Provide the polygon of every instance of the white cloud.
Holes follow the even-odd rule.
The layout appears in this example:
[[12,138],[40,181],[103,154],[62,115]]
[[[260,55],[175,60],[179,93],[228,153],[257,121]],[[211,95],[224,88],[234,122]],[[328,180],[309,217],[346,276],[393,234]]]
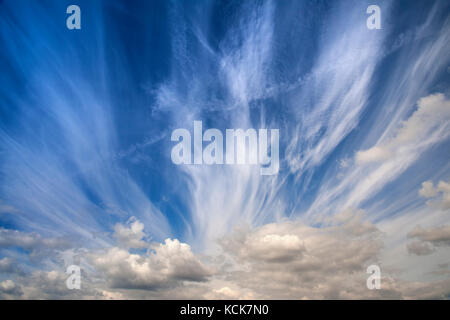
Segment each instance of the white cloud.
[[407,249],[409,253],[421,256],[424,255],[428,255],[434,252],[435,251],[434,247],[431,243],[427,242],[418,241],[414,241],[407,244]]
[[392,155],[390,151],[385,148],[377,147],[373,147],[373,148],[363,151],[359,151],[356,155],[356,160],[358,164],[373,162],[381,161],[386,160]]
[[0,273],[5,273],[22,274],[23,272],[18,266],[16,261],[14,259],[7,257],[3,257],[5,258],[0,259]]
[[[60,271],[37,271],[17,277],[13,287],[10,281],[4,283],[0,293],[3,298],[43,299],[82,299],[147,299],[151,298],[170,299],[307,299],[416,298],[444,298],[450,291],[450,281],[430,282],[407,281],[390,274],[379,257],[383,249],[383,234],[372,224],[366,220],[362,210],[346,210],[332,218],[323,219],[321,228],[304,225],[300,222],[288,221],[268,224],[257,228],[240,228],[220,240],[221,251],[212,256],[196,256],[188,245],[177,240],[166,239],[164,243],[154,244],[148,253],[131,253],[120,247],[109,248],[104,251],[86,253],[90,265],[82,270],[82,290],[68,290],[65,285],[67,275]],[[409,236],[422,243],[410,245],[411,253],[426,254],[427,248],[434,251],[434,246],[449,245],[449,228],[422,229],[417,227]],[[366,267],[371,264],[380,264],[382,272],[381,290],[368,290],[366,286]],[[437,270],[441,273],[446,270]]]
[[[429,95],[437,79],[447,67],[449,62],[450,35],[447,31],[450,25],[450,19],[441,19],[442,3],[436,3],[423,23],[412,31],[412,42],[405,48],[398,51],[397,63],[391,71],[382,91],[375,93],[379,96],[371,108],[377,111],[371,117],[366,134],[357,136],[355,140],[361,147],[355,158],[356,165],[342,171],[338,179],[329,178],[322,183],[316,199],[308,210],[307,216],[325,212],[329,214],[347,207],[357,207],[380,191],[412,165],[431,147],[443,142],[449,135],[448,100],[441,94]],[[377,210],[376,215],[391,214],[390,210]],[[418,101],[421,106],[413,113],[415,105]],[[394,142],[402,144],[397,149]],[[348,153],[354,150],[347,149]]]
[[450,247],[450,226],[446,225],[444,226],[434,227],[428,228],[424,228],[420,226],[417,226],[411,231],[407,234],[408,239],[414,239],[416,240],[407,244],[407,248],[409,253],[417,255],[427,255],[431,254],[435,252],[437,248],[442,247]]
[[[420,195],[426,198],[438,198],[433,201],[429,201],[426,203],[432,207],[437,207],[443,210],[447,210],[450,209],[450,183],[443,181],[439,182],[435,188],[431,181],[426,181],[422,183],[422,187],[419,191]],[[440,198],[437,196],[442,195]]]
[[450,114],[450,100],[446,98],[443,94],[437,93],[423,98],[418,101],[418,109],[405,121],[392,139],[375,146],[367,150],[357,152],[356,157],[357,164],[362,164],[389,160],[394,157],[402,157],[405,153],[409,153],[413,150],[419,149],[424,146],[444,139],[449,136],[450,132],[449,128]]
[[425,229],[418,225],[415,229],[408,233],[408,237],[420,239],[420,240],[432,243],[436,246],[450,246],[450,226],[444,226]]
[[262,259],[274,261],[283,261],[290,260],[297,255],[301,255],[305,248],[300,238],[294,234],[287,234],[283,235],[275,234],[266,234],[261,237],[257,236],[252,236],[247,238],[243,247],[245,251],[240,254],[253,259],[260,260]]
[[379,232],[375,227],[366,225],[357,212],[340,220],[333,221],[332,226],[321,228],[314,228],[295,222],[285,222],[266,225],[254,230],[239,230],[221,241],[224,251],[236,260],[236,270],[230,272],[228,279],[244,288],[249,289],[256,294],[258,298],[285,298],[290,299],[333,298],[355,296],[362,294],[369,297],[370,293],[365,286],[365,267],[369,264],[377,262],[377,256],[382,245]]
[[[238,298],[250,297],[261,299],[367,299],[377,298],[404,299],[444,298],[450,291],[450,281],[436,282],[416,282],[406,281],[397,276],[391,276],[379,258],[383,248],[382,234],[375,226],[366,221],[361,211],[348,210],[325,222],[328,226],[320,228],[309,227],[298,222],[285,222],[269,224],[253,230],[238,229],[231,235],[222,239],[221,244],[225,253],[235,262],[225,271],[226,281],[206,297],[223,298],[231,297]],[[366,267],[371,264],[380,265],[382,271],[381,290],[369,290],[366,286]],[[265,244],[272,249],[264,252]],[[277,256],[273,256],[273,251],[277,251]]]
[[125,295],[120,292],[116,292],[104,290],[102,292],[101,290],[102,299],[107,300],[124,300],[126,299],[126,295]]
[[19,295],[22,294],[22,293],[21,289],[11,280],[10,279],[0,282],[0,299],[15,299],[13,298]]
[[426,181],[422,183],[422,187],[419,191],[419,195],[420,195],[427,198],[435,197],[437,194],[437,190],[433,187],[433,183],[430,181]]
[[145,236],[144,229],[144,224],[139,221],[140,220],[132,219],[131,220],[128,227],[124,225],[120,224],[116,224],[114,228],[114,236],[118,241],[120,245],[126,248],[141,248],[148,247],[148,244],[142,240]]
[[104,273],[112,288],[123,288],[146,289],[150,290],[179,285],[184,281],[204,281],[211,275],[211,271],[192,253],[190,246],[177,240],[166,239],[165,242],[154,246],[153,251],[146,255],[133,254],[123,249],[115,247],[107,250],[104,253],[92,254],[90,258],[93,266]]
[[60,250],[64,249],[69,248],[73,245],[68,239],[62,237],[56,238],[47,238],[43,237],[36,233],[28,233],[16,230],[0,228],[0,248],[20,247],[30,251],[32,255],[40,254],[44,252],[48,252],[50,250]]
[[[309,214],[316,213],[325,210],[333,210],[350,207],[359,207],[363,201],[375,195],[388,183],[394,180],[417,160],[429,148],[448,139],[450,135],[450,101],[442,94],[438,93],[427,96],[419,100],[417,110],[411,114],[408,119],[400,124],[396,132],[385,138],[380,138],[378,143],[371,148],[357,152],[355,156],[356,166],[350,167],[344,178],[334,185],[326,184],[322,186],[319,195],[309,210]],[[333,206],[328,205],[333,202]]]
[[203,296],[207,299],[213,299],[218,300],[222,299],[231,300],[248,300],[255,299],[255,295],[249,290],[245,290],[241,288],[237,287],[235,288],[231,288],[227,286],[217,289],[213,289],[209,292],[208,292]]

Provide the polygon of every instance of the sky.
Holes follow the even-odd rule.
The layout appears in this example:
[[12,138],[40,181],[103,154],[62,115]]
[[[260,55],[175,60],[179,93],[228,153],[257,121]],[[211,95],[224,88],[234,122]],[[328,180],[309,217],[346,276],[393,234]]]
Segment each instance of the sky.
[[[450,291],[450,7],[449,1],[299,1],[174,1],[64,1],[0,0],[0,299],[449,299]],[[202,121],[203,130],[279,129],[279,170],[274,175],[260,175],[261,165],[177,164],[171,160],[173,130],[183,128],[193,133],[194,121]],[[376,265],[381,270],[380,289],[367,288],[367,266]],[[69,5],[80,7],[81,29],[67,29]],[[381,29],[368,29],[369,5],[379,5]],[[67,286],[71,265],[80,267],[81,289]]]

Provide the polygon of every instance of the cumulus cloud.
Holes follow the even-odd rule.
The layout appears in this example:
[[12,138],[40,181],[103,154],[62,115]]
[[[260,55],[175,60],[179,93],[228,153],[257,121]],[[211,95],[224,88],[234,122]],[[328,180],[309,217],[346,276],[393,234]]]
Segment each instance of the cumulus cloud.
[[413,238],[417,238],[423,241],[426,241],[432,243],[437,246],[446,246],[450,245],[450,226],[444,226],[426,229],[418,226],[414,229],[408,233],[408,237]]
[[126,298],[126,296],[120,292],[116,292],[105,290],[101,291],[102,300],[125,300]]
[[145,255],[133,254],[123,249],[115,247],[98,254],[92,254],[90,258],[92,263],[96,268],[104,273],[111,287],[115,288],[136,289],[144,289],[153,290],[164,287],[169,287],[179,285],[184,281],[205,281],[211,272],[192,252],[190,246],[177,240],[166,239],[165,242],[154,246],[152,251]]
[[[40,299],[146,299],[150,298],[169,299],[322,299],[370,299],[375,298],[412,299],[445,298],[450,292],[450,281],[430,282],[410,282],[391,275],[380,261],[380,255],[383,248],[383,235],[376,226],[366,220],[363,210],[346,210],[332,218],[323,219],[318,227],[309,226],[297,221],[286,221],[264,225],[257,228],[239,228],[219,241],[221,250],[210,256],[196,256],[188,245],[176,239],[167,239],[162,243],[153,243],[147,253],[132,253],[121,247],[114,247],[101,251],[86,253],[87,262],[91,265],[82,270],[81,290],[67,290],[65,283],[68,274],[57,270],[48,271],[38,270],[1,284],[0,293],[1,298]],[[425,229],[418,227],[409,233],[408,237],[415,240],[410,246],[411,252],[424,255],[438,246],[448,245],[450,240],[448,227]],[[382,273],[381,290],[367,290],[367,266],[372,264],[380,265]],[[11,260],[0,259],[0,264],[10,268]]]
[[418,226],[408,233],[407,237],[410,239],[416,239],[416,241],[407,244],[407,248],[409,253],[417,255],[428,255],[434,252],[437,247],[446,247],[450,246],[450,226],[446,225],[447,226],[435,227],[426,229],[420,226]]
[[[81,269],[81,288],[72,290],[68,289],[66,283],[68,276],[63,270],[55,269],[50,271],[38,270],[25,274],[15,276],[14,280],[8,280],[7,287],[9,296],[5,296],[5,290],[0,289],[0,298],[31,300],[52,299],[57,300],[61,299],[65,300],[74,299],[108,299],[111,297],[102,285],[102,282],[95,278],[86,270]],[[13,282],[14,287],[11,286]]]
[[14,260],[14,259],[7,257],[3,257],[5,258],[0,259],[0,273],[5,273],[22,274],[23,272],[17,265],[17,261]]
[[41,255],[48,252],[52,250],[61,250],[69,248],[73,246],[73,243],[67,239],[62,237],[54,238],[49,238],[43,237],[36,233],[28,233],[16,230],[0,228],[0,248],[4,248],[19,247],[24,249],[30,252],[30,255],[34,256]]
[[[225,274],[225,278],[228,282],[213,290],[205,297],[224,298],[235,298],[318,299],[413,299],[445,298],[450,291],[450,281],[430,282],[415,282],[403,280],[398,275],[392,276],[379,260],[383,248],[382,233],[372,224],[364,220],[363,211],[347,210],[325,222],[329,225],[317,228],[291,221],[269,224],[256,229],[237,230],[231,235],[222,239],[221,244],[225,252],[234,262]],[[410,235],[441,245],[448,242],[446,228],[437,230],[418,230]],[[381,290],[368,290],[366,286],[367,274],[367,265],[375,264],[381,266]],[[415,250],[427,250],[422,247]]]
[[419,191],[419,193],[422,197],[429,198],[434,198],[435,201],[429,201],[426,203],[432,207],[437,207],[443,210],[447,210],[450,209],[450,183],[443,181],[439,182],[435,188],[432,181],[426,181],[422,183],[422,187]]
[[327,227],[319,228],[310,227],[297,222],[284,222],[265,225],[255,230],[239,230],[230,236],[225,238],[221,242],[224,251],[234,259],[238,265],[247,266],[230,272],[227,279],[243,287],[249,289],[260,298],[274,298],[300,299],[323,298],[356,298],[369,294],[365,282],[367,265],[377,262],[382,243],[380,239],[380,233],[375,227],[364,222],[359,214],[350,215],[346,213]]
[[392,157],[401,156],[423,145],[439,141],[449,136],[450,102],[442,93],[436,93],[420,99],[418,102],[418,108],[407,120],[403,122],[400,128],[392,138],[369,149],[357,152],[356,157],[357,164],[363,164],[388,160]]
[[3,299],[12,299],[17,296],[22,294],[21,288],[17,286],[14,282],[14,281],[8,279],[4,281],[0,282],[0,298]]
[[[435,252],[438,247],[446,247],[450,246],[450,225],[445,225],[436,227],[424,228],[418,224],[414,229],[407,234],[407,238],[411,241],[407,243],[407,249],[408,253],[419,256],[429,255]],[[448,210],[450,207],[450,184],[444,181],[440,181],[435,187],[432,181],[424,181],[418,193],[422,197],[430,199],[426,202],[428,206],[433,209]]]
[[229,299],[236,300],[248,300],[255,299],[255,294],[249,290],[247,290],[238,287],[232,288],[231,288],[227,286],[217,289],[213,289],[205,294],[204,297],[207,299],[212,299],[219,300],[226,299],[231,300]]
[[433,187],[433,183],[430,181],[426,181],[422,183],[422,187],[419,191],[419,195],[420,195],[423,197],[429,198],[434,197],[437,195],[437,190]]
[[143,248],[148,246],[148,244],[142,240],[145,236],[144,229],[144,224],[137,220],[132,218],[128,226],[120,224],[116,224],[114,228],[114,236],[118,241],[120,245],[126,248]]
[[434,246],[431,243],[427,242],[419,241],[415,241],[407,244],[407,249],[410,254],[412,254],[420,256],[424,255],[428,255],[434,252],[435,250]]

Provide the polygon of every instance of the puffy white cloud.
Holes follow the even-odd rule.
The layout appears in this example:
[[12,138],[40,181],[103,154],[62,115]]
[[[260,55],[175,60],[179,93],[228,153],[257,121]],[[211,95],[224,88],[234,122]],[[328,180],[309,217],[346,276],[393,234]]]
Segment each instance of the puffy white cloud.
[[0,259],[0,273],[8,273],[21,274],[24,272],[17,266],[17,262],[13,259],[8,257],[3,257],[5,258]]
[[[407,234],[407,238],[411,240],[407,245],[408,253],[420,256],[425,255],[430,255],[436,251],[437,247],[446,247],[450,246],[450,225],[445,225],[436,227],[424,228],[418,224],[416,227]],[[432,199],[426,202],[430,208],[435,209],[446,210],[450,208],[450,184],[441,180],[435,187],[432,181],[424,181],[418,193],[421,197]]]
[[427,204],[433,207],[436,203],[440,209],[445,210],[450,209],[450,183],[444,181],[440,181],[435,188],[431,181],[426,181],[422,183],[422,187],[419,191],[420,195],[426,198],[437,198],[436,201],[428,201]]
[[9,279],[4,281],[0,282],[0,298],[3,299],[12,299],[17,296],[23,293],[22,292],[21,289],[11,280]]
[[[410,282],[389,274],[379,257],[383,246],[383,235],[373,224],[365,220],[363,211],[347,210],[332,218],[322,219],[320,227],[311,227],[298,222],[290,221],[268,224],[255,229],[241,228],[222,238],[219,243],[222,250],[212,256],[200,258],[192,252],[190,246],[175,239],[166,239],[164,243],[152,244],[148,253],[131,253],[124,248],[114,247],[98,252],[86,253],[86,259],[91,264],[82,270],[81,290],[68,290],[65,284],[68,275],[60,271],[36,271],[16,278],[14,285],[10,282],[4,283],[0,295],[4,298],[34,299],[38,298],[53,299],[195,299],[342,299],[403,298],[408,299],[427,298],[445,298],[450,292],[450,281],[430,282]],[[447,245],[449,240],[447,228],[424,229],[418,228],[410,232],[410,238],[416,239],[421,243],[409,245],[416,254],[430,250],[434,250],[434,246]],[[369,290],[366,286],[367,276],[366,269],[369,264],[379,264],[382,272],[381,290]],[[6,266],[11,261],[5,261]]]
[[211,272],[192,252],[190,246],[177,240],[166,239],[164,244],[159,244],[154,247],[152,251],[145,255],[133,254],[123,249],[115,247],[107,250],[106,252],[97,254],[91,254],[90,258],[92,263],[96,268],[104,273],[111,287],[115,288],[154,289],[179,285],[184,281],[205,281]]
[[[0,291],[0,297],[20,299],[146,299],[150,298],[171,299],[266,299],[299,299],[422,298],[443,298],[450,292],[450,283],[445,281],[436,282],[410,282],[389,274],[380,257],[383,247],[383,235],[376,226],[366,220],[363,210],[345,210],[341,213],[317,221],[318,227],[312,227],[297,221],[289,221],[267,224],[257,228],[240,228],[219,240],[220,250],[212,256],[196,256],[189,245],[176,239],[167,239],[162,243],[147,244],[150,250],[131,252],[127,249],[144,242],[143,224],[134,220],[126,225],[115,225],[115,235],[122,247],[114,247],[99,251],[85,251],[85,264],[82,268],[81,290],[69,290],[65,283],[68,276],[60,269],[49,271],[39,270],[28,273],[15,273],[14,281],[3,282]],[[417,256],[433,253],[438,247],[450,245],[450,228],[443,227],[425,229],[419,226],[407,235],[412,240],[407,247],[409,252]],[[369,264],[379,264],[382,271],[381,290],[369,290],[366,286],[367,276],[366,269]],[[0,262],[0,271],[9,272],[13,266],[13,258],[2,258]],[[22,245],[30,248],[34,246],[24,244],[35,243],[25,239]],[[39,235],[34,235],[33,239],[42,239]],[[441,275],[447,270],[439,270]]]
[[344,174],[344,178],[324,184],[321,188],[316,199],[308,210],[308,215],[317,214],[324,211],[331,213],[336,210],[341,210],[348,207],[360,207],[363,201],[368,200],[397,178],[423,155],[426,150],[443,142],[450,137],[450,100],[441,93],[427,95],[417,101],[418,108],[404,121],[393,122],[382,134],[371,148],[358,151],[355,156],[355,166],[351,166]]
[[138,220],[132,219],[129,224],[129,228],[125,225],[120,224],[116,224],[114,228],[114,236],[118,241],[120,245],[126,248],[141,248],[148,247],[148,244],[142,240],[145,236],[144,229],[144,224]]
[[15,285],[17,289],[10,297],[16,299],[32,300],[41,299],[62,299],[66,300],[71,299],[104,299],[105,297],[102,293],[102,282],[97,281],[99,279],[91,278],[87,270],[81,270],[81,288],[71,290],[67,288],[66,281],[69,276],[61,269],[48,271],[37,270],[22,276],[16,276],[15,281]]
[[225,252],[236,261],[235,269],[229,272],[227,279],[231,282],[251,291],[259,298],[278,298],[297,299],[367,297],[372,294],[366,287],[366,266],[378,262],[378,255],[382,245],[379,232],[374,226],[363,221],[359,211],[350,215],[346,212],[333,221],[330,226],[319,228],[310,227],[297,222],[284,222],[265,225],[255,230],[239,230],[230,236],[225,238],[221,242]]
[[357,152],[356,157],[357,164],[363,164],[373,162],[378,162],[388,160],[392,157],[402,157],[423,145],[433,143],[442,140],[449,136],[450,102],[442,93],[437,93],[421,98],[418,102],[418,108],[402,125],[396,133],[394,137],[367,150]]
[[[383,249],[383,234],[372,224],[364,219],[363,211],[347,210],[329,219],[324,219],[320,228],[307,226],[299,222],[289,221],[265,225],[256,229],[238,229],[231,235],[224,238],[220,242],[226,255],[233,261],[229,267],[222,271],[226,280],[204,296],[208,298],[224,299],[228,298],[297,299],[409,299],[444,298],[450,291],[450,281],[430,282],[414,282],[403,280],[397,273],[393,276],[389,272],[390,268],[384,265],[380,257]],[[366,270],[371,263],[381,266],[381,290],[369,290],[366,286],[367,275]],[[437,241],[445,241],[445,234],[438,232],[433,235],[419,233],[426,239]],[[419,248],[412,245],[412,250],[426,250],[423,246]]]
[[9,298],[20,299],[61,299],[68,298],[72,294],[71,290],[68,290],[65,285],[65,275],[56,271],[44,272],[46,271],[36,271],[23,277],[19,277],[15,282],[11,280],[7,280],[1,283],[0,284],[0,292],[9,295]]
[[415,229],[408,233],[408,237],[413,238],[417,238],[423,241],[432,243],[437,246],[450,246],[450,226],[444,226],[425,229],[418,225]]
[[450,209],[450,184],[446,182],[442,181],[440,181],[438,185],[437,190],[442,193],[442,198],[441,207],[444,209]]
[[271,233],[265,230],[261,230],[253,234],[247,235],[242,244],[241,242],[237,244],[239,258],[257,260],[276,261],[289,261],[302,254],[305,250],[302,240],[295,234],[281,234]]
[[431,254],[436,251],[437,247],[450,247],[450,226],[446,225],[445,226],[435,227],[430,228],[426,229],[420,226],[418,226],[408,233],[407,236],[410,239],[416,239],[416,241],[407,244],[407,248],[409,253],[417,255],[427,255]]
[[433,187],[433,183],[430,181],[426,181],[422,183],[422,187],[419,191],[419,195],[420,195],[423,197],[429,198],[434,197],[437,195],[437,190]]
[[0,228],[0,248],[16,247],[20,247],[27,250],[37,253],[39,251],[53,249],[63,249],[71,247],[72,245],[68,239],[62,238],[45,238],[36,233],[28,233],[15,230]]
[[367,150],[357,152],[356,156],[356,160],[358,164],[365,163],[374,162],[386,160],[392,155],[390,151],[385,148],[375,146]]

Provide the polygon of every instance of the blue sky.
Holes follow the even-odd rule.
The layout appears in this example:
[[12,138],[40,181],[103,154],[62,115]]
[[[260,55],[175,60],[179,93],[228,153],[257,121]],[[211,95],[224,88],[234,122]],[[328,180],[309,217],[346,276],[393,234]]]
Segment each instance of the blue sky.
[[[58,286],[63,297],[114,298],[157,298],[178,297],[180,285],[188,298],[250,297],[254,298],[405,297],[449,297],[450,229],[450,111],[449,92],[450,70],[450,7],[447,1],[114,1],[3,1],[0,8],[0,183],[0,298],[32,298],[37,294],[50,298]],[[258,166],[176,165],[171,162],[171,132],[178,127],[192,130],[194,120],[202,120],[204,128],[271,128],[280,129],[280,170],[276,176],[260,176]],[[64,287],[66,263],[74,252],[82,252],[83,290],[74,292]],[[385,281],[385,291],[375,292],[365,289],[366,265],[380,264]],[[81,7],[81,30],[66,29],[66,8],[73,3]],[[368,30],[366,8],[373,3],[381,8],[381,30]],[[314,263],[337,265],[336,269],[324,269],[305,278],[295,270]],[[267,273],[279,280],[278,267],[287,269],[286,289],[262,282]],[[248,264],[252,280],[242,281],[246,271],[238,269]],[[339,247],[336,258],[324,253]],[[348,266],[350,256],[358,260]],[[104,261],[119,261],[112,266]]]

